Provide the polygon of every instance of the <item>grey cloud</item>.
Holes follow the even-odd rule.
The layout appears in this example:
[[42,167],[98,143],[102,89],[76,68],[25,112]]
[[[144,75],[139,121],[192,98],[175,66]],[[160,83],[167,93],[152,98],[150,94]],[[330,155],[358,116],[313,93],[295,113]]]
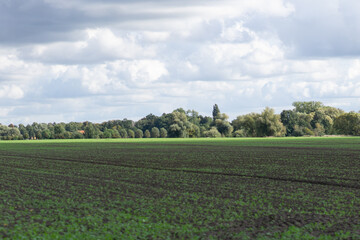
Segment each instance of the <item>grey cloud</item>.
[[[137,30],[165,29],[170,30],[176,28],[175,24],[183,24],[184,19],[191,19],[205,17],[210,20],[222,16],[226,17],[227,13],[222,11],[221,7],[227,7],[227,11],[230,9],[236,13],[236,7],[243,11],[235,2],[228,0],[220,3],[216,0],[204,1],[192,1],[188,0],[184,1],[166,1],[162,0],[152,1],[139,0],[133,1],[115,1],[111,0],[105,1],[92,1],[74,0],[70,1],[46,0],[14,0],[12,1],[2,1],[0,7],[0,27],[2,30],[0,33],[0,44],[11,44],[16,45],[24,43],[42,43],[58,41],[71,41],[75,40],[77,31],[88,28],[109,27],[132,31]],[[251,4],[247,4],[249,9],[253,12]],[[203,39],[202,34],[198,34],[197,37]],[[211,32],[215,28],[206,28]],[[204,33],[200,28],[198,33]]]
[[[76,39],[76,31],[86,28],[93,28],[107,26],[112,26],[121,24],[122,28],[126,28],[128,21],[140,21],[175,18],[182,18],[187,15],[186,10],[178,12],[157,11],[157,8],[168,8],[189,5],[199,5],[188,2],[182,5],[177,1],[84,1],[71,1],[69,6],[66,2],[58,1],[24,0],[0,1],[0,40],[0,44],[7,45],[16,45],[24,43],[42,43],[58,41],[70,41]],[[106,4],[110,5],[102,11],[101,6],[106,6]]]
[[305,0],[297,0],[293,2],[296,10],[291,16],[285,19],[273,19],[269,22],[277,31],[281,40],[287,45],[294,48],[290,55],[293,57],[325,57],[348,56],[356,56],[360,55],[360,15],[357,13],[360,8],[360,2],[355,0],[336,1],[334,0],[329,1],[327,0],[315,1]]
[[74,42],[61,42],[39,46],[27,46],[18,48],[19,54],[20,57],[26,60],[32,60],[39,61],[50,64],[64,64],[68,65],[77,64],[92,64],[103,63],[106,61],[113,61],[119,59],[135,59],[151,57],[155,54],[153,48],[153,44],[148,45],[132,39],[126,33],[122,33],[116,36],[110,29],[97,29],[93,31],[93,37],[89,37],[87,33],[83,31],[81,38]]
[[[285,109],[295,100],[310,100],[331,101],[346,110],[360,107],[359,94],[356,90],[359,73],[355,70],[348,72],[355,58],[347,61],[340,57],[337,61],[331,62],[334,56],[352,55],[359,57],[359,18],[357,13],[360,3],[348,0],[341,1],[323,1],[294,0],[295,11],[289,15],[280,7],[280,13],[266,14],[271,6],[263,6],[265,0],[253,1],[249,11],[229,17],[227,13],[228,9],[237,9],[243,3],[248,7],[249,1],[164,1],[127,0],[123,1],[107,0],[75,0],[69,1],[47,0],[2,0],[0,4],[0,61],[2,65],[0,76],[0,91],[6,85],[20,87],[24,92],[23,99],[10,99],[6,93],[0,102],[0,122],[18,122],[101,121],[123,118],[137,119],[151,113],[159,115],[179,107],[194,109],[203,114],[211,115],[211,104],[218,103],[222,111],[234,118],[241,113],[258,112],[267,106]],[[97,32],[104,39],[88,38],[86,28]],[[155,36],[152,30],[164,33],[164,36]],[[344,100],[346,96],[352,96],[352,101]],[[279,6],[285,1],[273,1]],[[321,60],[312,62],[305,58]],[[12,51],[6,49],[10,43]]]
[[[60,80],[56,80],[50,81],[41,85],[41,98],[54,99],[71,98],[81,98],[88,97],[92,94],[90,94],[84,89],[79,80],[75,79],[70,79],[66,81],[63,81],[59,79]],[[41,101],[41,99],[37,100]]]
[[79,23],[81,18],[81,12],[74,10],[57,9],[46,4],[42,1],[38,0],[25,1],[21,0],[14,0],[0,6],[0,29],[3,29],[0,33],[0,44],[8,44],[15,45],[21,43],[30,43],[54,41],[75,39],[73,38],[77,36],[71,36],[68,32],[79,27]]

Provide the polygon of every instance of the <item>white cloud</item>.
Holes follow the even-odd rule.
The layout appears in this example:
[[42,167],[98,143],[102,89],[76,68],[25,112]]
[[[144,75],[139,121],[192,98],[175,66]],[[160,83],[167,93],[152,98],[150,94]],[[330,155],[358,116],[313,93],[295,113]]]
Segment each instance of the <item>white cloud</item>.
[[236,23],[229,27],[225,27],[224,25],[225,25],[223,22],[223,27],[221,35],[221,38],[229,42],[234,42],[232,41],[239,42],[248,41],[249,38],[254,38],[256,37],[254,33],[247,28],[243,26],[243,22],[236,22]]
[[[77,8],[88,14],[99,17],[104,17],[109,14],[124,14],[126,11],[130,16],[133,15],[141,14],[145,16],[152,16],[152,19],[163,15],[175,18],[179,18],[199,16],[205,16],[209,18],[232,17],[238,17],[250,12],[255,12],[259,14],[274,16],[285,17],[294,11],[294,6],[291,4],[282,0],[273,0],[269,5],[267,0],[255,0],[251,1],[243,0],[225,0],[220,3],[217,1],[212,0],[208,1],[198,1],[196,2],[188,0],[180,2],[172,1],[173,2],[155,1],[127,1],[123,2],[105,1],[95,1],[91,2],[82,0],[78,1],[73,1],[65,3],[47,0],[49,2],[58,7],[67,8]],[[141,19],[140,15],[138,18]]]
[[12,110],[13,112],[14,107],[6,108],[8,107],[0,107],[0,117],[4,117],[2,118],[8,117],[9,114]]
[[90,69],[85,67],[81,69],[82,81],[83,86],[85,86],[92,93],[106,93],[105,88],[106,86],[111,84],[112,80],[107,74],[108,71],[105,64],[102,65],[94,67],[96,68]]
[[129,72],[131,80],[135,83],[139,84],[140,85],[153,82],[156,81],[163,76],[168,74],[168,72],[165,67],[165,66],[162,62],[154,60],[143,60],[139,61],[135,61],[128,64],[127,68]]
[[[72,42],[58,42],[46,44],[40,44],[33,47],[26,47],[21,49],[21,53],[24,58],[42,62],[66,64],[76,64],[99,63],[119,59],[133,59],[154,57],[156,54],[156,50],[154,46],[150,44],[143,46],[130,34],[115,34],[111,29],[105,28],[98,28],[94,29],[87,29],[83,31],[82,37],[80,40]],[[158,36],[159,39],[162,36]]]
[[348,71],[348,78],[350,79],[354,79],[360,76],[360,61],[359,59],[355,59],[357,60],[354,60]]
[[[34,76],[35,75],[37,71],[37,67],[33,64],[29,64],[19,59],[18,58],[15,53],[13,54],[8,54],[0,55],[0,78],[4,81],[11,81],[20,80],[20,78],[28,78],[30,74],[30,76]],[[24,76],[23,73],[27,73]]]
[[219,33],[217,38],[210,42],[203,45],[189,56],[190,63],[196,65],[203,76],[209,77],[209,74],[216,79],[248,79],[254,77],[266,77],[278,74],[284,74],[287,70],[287,64],[284,65],[286,50],[275,34],[259,34],[247,28],[243,27],[243,24],[239,22],[232,23],[222,22],[222,29]]
[[136,87],[147,87],[152,83],[157,81],[168,74],[165,64],[157,60],[136,60],[132,61],[120,60],[118,61],[110,62],[92,67],[83,67],[80,74],[81,76],[82,85],[92,93],[112,93],[115,91],[127,91],[131,88]]
[[0,87],[0,98],[20,99],[24,97],[24,93],[22,89],[20,87],[13,85],[5,85]]
[[[349,1],[272,0],[270,4],[268,0],[182,1],[148,1],[76,0],[72,1],[34,0],[20,7],[29,14],[20,14],[17,6],[10,1],[0,9],[0,15],[5,21],[0,22],[0,28],[5,30],[0,33],[0,109],[5,109],[2,117],[14,122],[27,121],[58,121],[91,120],[96,121],[126,117],[141,117],[151,112],[158,114],[178,107],[191,108],[211,115],[211,105],[217,102],[222,109],[231,110],[232,118],[238,113],[245,113],[258,110],[268,106],[278,108],[290,106],[293,100],[317,100],[331,103],[350,111],[360,107],[359,79],[360,75],[359,47],[357,35],[359,31],[359,16],[356,11],[357,2]],[[11,28],[3,23],[8,22]]]
[[142,31],[142,36],[145,41],[154,42],[163,42],[169,39],[170,35],[171,35],[170,32],[161,31],[163,32],[155,31],[144,31],[143,33]]

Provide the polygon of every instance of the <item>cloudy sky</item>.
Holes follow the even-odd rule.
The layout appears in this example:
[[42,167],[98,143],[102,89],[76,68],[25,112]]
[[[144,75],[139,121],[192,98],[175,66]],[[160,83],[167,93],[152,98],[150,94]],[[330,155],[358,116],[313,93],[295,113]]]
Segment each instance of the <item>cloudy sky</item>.
[[54,0],[0,0],[0,122],[4,124],[15,123],[89,121],[97,122],[126,118],[136,120],[150,113],[157,115],[169,112],[179,107],[198,110],[201,114],[210,116],[213,104],[217,103],[221,111],[227,113],[232,119],[239,115],[251,112],[261,112],[265,106],[273,107],[278,113],[283,109],[290,109],[293,101],[321,101],[325,104],[347,110],[360,111],[360,14],[360,0],[204,0]]

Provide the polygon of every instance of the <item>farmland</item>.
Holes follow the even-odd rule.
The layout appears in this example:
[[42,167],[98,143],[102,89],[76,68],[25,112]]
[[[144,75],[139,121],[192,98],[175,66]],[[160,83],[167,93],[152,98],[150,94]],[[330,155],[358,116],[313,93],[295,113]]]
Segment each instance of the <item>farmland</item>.
[[12,239],[138,239],[307,239],[360,238],[360,137],[338,137],[334,138],[283,138],[221,139],[156,139],[84,140],[0,141],[0,238]]

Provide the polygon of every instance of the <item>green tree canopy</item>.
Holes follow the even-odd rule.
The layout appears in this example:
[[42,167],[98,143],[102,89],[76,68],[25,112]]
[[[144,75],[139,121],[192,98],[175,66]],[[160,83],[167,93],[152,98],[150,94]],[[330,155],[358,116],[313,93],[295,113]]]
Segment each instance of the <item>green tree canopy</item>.
[[172,113],[168,115],[168,119],[167,117],[169,127],[168,130],[168,136],[171,137],[177,138],[179,137],[181,138],[188,137],[187,128],[186,121],[187,123],[187,117],[185,113],[186,112],[178,111],[173,111]]
[[121,138],[128,138],[128,133],[125,129],[121,129],[118,131]]
[[165,128],[161,128],[160,131],[160,137],[162,138],[166,138],[167,136],[167,130]]
[[216,103],[213,107],[212,116],[213,116],[213,120],[215,120],[218,116],[220,114],[220,110],[217,104]]
[[160,136],[160,131],[157,127],[153,127],[151,130],[151,138],[159,138]]
[[293,105],[295,107],[295,111],[298,112],[305,113],[310,114],[308,113],[314,112],[318,109],[322,107],[323,107],[323,103],[315,101],[310,101],[308,102],[294,102]]
[[346,135],[350,135],[359,136],[360,134],[360,113],[350,112],[349,113],[345,113],[341,115],[335,119],[334,128],[337,133]]
[[221,133],[218,131],[216,127],[213,127],[209,130],[204,132],[204,137],[214,138],[218,138],[221,137]]
[[234,126],[235,131],[242,130],[242,134],[247,137],[253,137],[257,136],[256,119],[260,118],[260,114],[256,113],[251,113],[245,115],[239,116],[234,120],[232,122],[233,128]]
[[150,138],[151,136],[151,134],[149,130],[145,130],[144,135],[145,138]]
[[275,114],[273,109],[266,107],[261,114],[255,113],[251,113],[246,115],[240,116],[232,122],[236,132],[236,134],[250,137],[280,136],[284,136],[286,131],[285,127],[283,125],[280,120],[280,115]]
[[[132,129],[128,129],[127,134],[129,139],[130,138],[135,138],[136,136],[135,137],[135,133]],[[141,133],[142,133],[142,132],[140,129]]]
[[275,136],[277,137],[284,136],[286,131],[285,127],[283,125],[280,120],[280,116],[276,114],[275,115],[274,109],[273,109],[266,107],[261,114],[259,118],[256,119],[256,122],[257,136],[261,137],[268,136]]
[[138,138],[143,138],[143,131],[140,129],[136,129],[135,133],[135,137]]

